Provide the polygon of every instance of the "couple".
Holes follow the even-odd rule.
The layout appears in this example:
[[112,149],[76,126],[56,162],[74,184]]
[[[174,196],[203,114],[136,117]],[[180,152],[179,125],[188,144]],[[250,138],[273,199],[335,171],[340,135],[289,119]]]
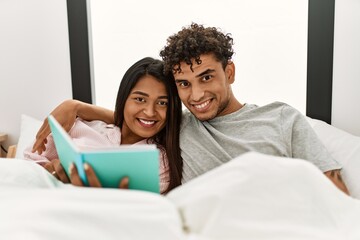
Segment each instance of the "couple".
[[[132,76],[133,82],[138,81],[131,87],[127,88],[125,96],[119,92],[115,113],[99,107],[75,101],[67,101],[55,109],[52,113],[66,129],[70,130],[77,116],[86,119],[100,119],[108,123],[114,123],[121,131],[121,144],[126,139],[125,133],[130,133],[132,142],[127,140],[129,144],[141,141],[155,142],[163,151],[163,167],[160,173],[168,176],[168,186],[162,188],[164,193],[248,151],[253,151],[276,156],[304,159],[313,163],[341,190],[348,194],[347,188],[341,178],[341,166],[332,158],[302,114],[286,104],[277,102],[260,107],[250,103],[242,104],[234,97],[231,86],[235,79],[235,65],[231,60],[233,53],[233,40],[229,34],[225,34],[213,27],[206,27],[194,23],[168,38],[167,44],[160,53],[163,61],[167,81],[160,83],[157,77],[151,82],[148,75],[139,78]],[[41,153],[45,148],[46,138],[50,131],[46,121],[39,132],[32,151]],[[62,169],[57,161],[50,161],[50,172],[54,169],[59,177]],[[141,108],[127,107],[132,100],[150,106]],[[166,102],[166,114],[156,105],[159,98]],[[178,96],[189,111],[184,112],[180,116],[181,106]],[[87,166],[89,178],[94,176],[91,167]],[[75,173],[71,181],[80,184]],[[137,88],[142,83],[147,86],[143,91]],[[176,84],[177,92],[171,90],[174,83]],[[125,102],[121,109],[117,107]],[[133,98],[132,94],[140,94]]]

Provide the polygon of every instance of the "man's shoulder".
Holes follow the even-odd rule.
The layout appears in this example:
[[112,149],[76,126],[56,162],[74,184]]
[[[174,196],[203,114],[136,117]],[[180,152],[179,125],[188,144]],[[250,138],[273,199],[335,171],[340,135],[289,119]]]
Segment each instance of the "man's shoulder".
[[283,102],[277,101],[258,107],[259,110],[263,112],[275,113],[280,113],[282,116],[285,112],[285,114],[292,114],[301,115],[300,111],[288,104]]
[[241,112],[247,112],[250,114],[260,115],[265,114],[284,111],[282,110],[285,109],[294,109],[294,108],[287,104],[283,102],[276,101],[276,102],[269,103],[264,105],[259,105],[248,103],[245,104]]
[[[267,115],[276,115],[281,116],[285,113],[282,112],[291,113],[298,113],[298,111],[286,103],[277,101],[264,105],[260,106],[255,104],[250,103],[246,103],[240,110],[230,114],[223,116],[217,117],[209,121],[211,124],[219,122],[224,123],[227,121],[242,120],[245,118],[256,118],[260,116]],[[185,109],[182,114],[182,118],[181,129],[187,128],[196,127],[203,123],[199,120],[187,109]]]
[[294,108],[292,107],[288,104],[280,101],[276,101],[271,103],[270,103],[262,106],[262,108],[278,109],[287,108]]

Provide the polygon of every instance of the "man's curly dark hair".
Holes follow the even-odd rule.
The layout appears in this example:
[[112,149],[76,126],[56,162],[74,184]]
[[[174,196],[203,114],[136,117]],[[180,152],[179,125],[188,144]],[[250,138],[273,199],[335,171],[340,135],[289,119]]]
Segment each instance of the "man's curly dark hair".
[[183,27],[178,33],[171,36],[167,39],[167,45],[160,51],[160,55],[165,63],[165,72],[177,73],[181,72],[180,62],[186,62],[192,71],[192,60],[194,59],[197,64],[201,64],[200,55],[212,53],[219,62],[221,62],[224,69],[234,53],[232,46],[233,46],[233,39],[230,34],[225,34],[216,28],[214,27],[205,27],[202,25],[193,23],[188,27]]

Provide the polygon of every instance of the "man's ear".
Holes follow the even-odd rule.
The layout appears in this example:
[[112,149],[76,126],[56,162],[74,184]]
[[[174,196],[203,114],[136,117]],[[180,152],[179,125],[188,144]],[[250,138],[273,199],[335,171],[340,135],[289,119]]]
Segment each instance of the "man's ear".
[[230,84],[234,83],[235,79],[235,64],[231,61],[230,60],[225,68],[225,72],[228,83]]

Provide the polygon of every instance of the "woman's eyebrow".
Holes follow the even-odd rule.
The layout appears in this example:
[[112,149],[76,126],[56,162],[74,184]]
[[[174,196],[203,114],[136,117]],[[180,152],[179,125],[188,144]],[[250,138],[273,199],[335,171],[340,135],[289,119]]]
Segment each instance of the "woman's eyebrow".
[[[149,94],[146,93],[141,91],[135,91],[130,94],[136,94],[144,96],[149,97]],[[162,96],[159,96],[158,99],[168,99],[168,96],[166,95]]]
[[139,91],[135,91],[130,94],[136,94],[145,96],[149,97],[150,96],[146,93]]

